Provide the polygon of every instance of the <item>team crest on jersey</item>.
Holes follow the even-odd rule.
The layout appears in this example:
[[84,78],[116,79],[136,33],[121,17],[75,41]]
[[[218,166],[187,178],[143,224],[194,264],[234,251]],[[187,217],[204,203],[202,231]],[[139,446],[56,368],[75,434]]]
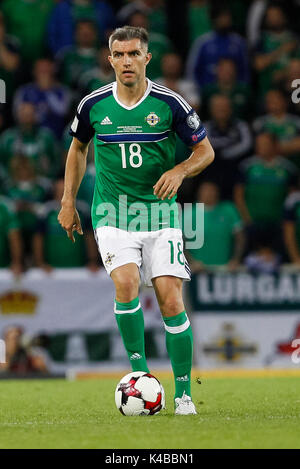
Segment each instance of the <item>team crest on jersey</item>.
[[145,119],[147,123],[151,126],[155,126],[158,122],[159,124],[160,118],[153,112],[151,112]]
[[197,130],[199,127],[201,122],[199,117],[196,112],[194,112],[188,116],[187,119],[187,123],[192,129]]
[[107,253],[106,258],[104,262],[107,265],[111,265],[112,263],[112,261],[115,256],[114,254]]

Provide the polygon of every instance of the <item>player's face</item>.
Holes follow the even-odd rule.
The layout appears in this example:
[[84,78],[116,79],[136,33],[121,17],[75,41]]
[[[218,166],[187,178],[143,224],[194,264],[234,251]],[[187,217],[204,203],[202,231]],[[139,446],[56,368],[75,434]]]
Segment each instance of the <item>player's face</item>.
[[147,52],[146,48],[139,39],[134,39],[127,41],[121,41],[115,40],[112,45],[111,57],[109,55],[109,60],[116,74],[116,78],[124,85],[130,87],[134,85],[145,78],[145,74],[146,66],[151,58],[151,54]]

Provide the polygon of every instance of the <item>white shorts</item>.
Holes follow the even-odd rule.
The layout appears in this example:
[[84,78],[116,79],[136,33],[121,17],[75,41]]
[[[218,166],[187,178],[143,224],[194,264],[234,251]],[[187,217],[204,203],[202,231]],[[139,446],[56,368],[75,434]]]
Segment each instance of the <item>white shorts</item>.
[[130,232],[113,227],[105,226],[94,230],[95,237],[102,260],[108,274],[110,275],[112,271],[116,268],[129,263],[135,263],[139,268],[143,283],[148,286],[152,286],[151,280],[156,277],[167,275],[181,278],[186,280],[190,280],[190,269],[183,252],[183,244],[182,233],[180,229],[168,228],[151,232]]

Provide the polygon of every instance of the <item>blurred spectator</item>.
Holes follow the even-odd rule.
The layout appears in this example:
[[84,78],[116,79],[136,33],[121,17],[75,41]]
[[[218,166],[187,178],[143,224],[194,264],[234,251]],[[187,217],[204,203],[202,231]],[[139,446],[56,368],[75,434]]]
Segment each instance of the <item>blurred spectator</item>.
[[1,161],[0,166],[0,195],[4,195],[8,186],[9,182],[9,179],[8,174]]
[[15,275],[19,275],[23,271],[22,262],[22,258],[23,254],[22,243],[20,232],[20,225],[12,201],[3,196],[0,196],[0,267],[5,268],[10,267]]
[[149,24],[149,31],[156,33],[165,34],[167,27],[167,18],[165,9],[164,0],[134,0],[129,2],[121,8],[117,14],[117,20],[120,25],[128,24],[130,18],[134,13],[139,12],[147,16]]
[[280,227],[281,223],[283,206],[284,201],[289,191],[295,187],[297,170],[294,165],[284,158],[280,157],[277,153],[276,137],[271,134],[264,133],[257,136],[255,142],[255,155],[241,163],[240,168],[240,181],[235,188],[235,201],[244,222],[248,227],[249,248],[253,249],[261,238],[268,239],[270,244],[272,239],[275,243],[273,247],[277,250],[282,249],[281,240],[281,231]]
[[[70,128],[72,124],[72,121],[68,123],[64,130],[61,141],[62,151],[62,163],[63,167],[64,167],[69,149],[72,142],[73,137],[69,134]],[[90,147],[93,145],[89,145],[89,150],[90,152]]]
[[97,51],[97,30],[94,22],[87,20],[79,20],[76,25],[75,32],[75,45],[65,47],[60,50],[56,57],[59,64],[60,76],[64,84],[71,86],[76,86],[83,73],[91,69],[96,65]]
[[200,98],[198,91],[195,86],[194,82],[191,81],[182,77],[182,62],[181,58],[178,54],[174,53],[168,53],[162,56],[161,62],[162,76],[156,79],[155,82],[162,85],[167,87],[180,94],[194,109],[199,110]]
[[77,199],[80,200],[84,201],[89,207],[91,209],[94,191],[96,174],[95,166],[94,162],[91,162],[87,164],[86,171],[83,178],[77,194]]
[[3,12],[7,26],[8,32],[18,38],[20,43],[20,49],[22,57],[28,64],[31,64],[45,53],[46,37],[45,31],[49,16],[55,4],[54,0],[4,0],[0,8]]
[[140,12],[135,12],[129,19],[129,25],[136,27],[143,27],[149,31],[149,43],[148,48],[152,55],[152,57],[147,67],[147,75],[149,78],[154,80],[162,75],[161,62],[164,55],[172,51],[173,47],[170,41],[166,35],[161,33],[152,32],[149,28],[148,19],[146,15]]
[[10,103],[14,91],[17,84],[17,72],[19,68],[20,63],[19,50],[19,41],[15,37],[6,34],[6,28],[4,20],[3,14],[0,10],[0,79],[4,80],[6,87],[6,102]]
[[298,116],[287,113],[287,109],[288,105],[284,95],[280,90],[271,90],[267,92],[265,99],[266,115],[257,118],[253,123],[253,128],[256,133],[267,132],[275,134],[279,142],[278,151],[281,155],[290,156],[293,162],[300,168],[300,139],[299,135],[300,129],[300,119]]
[[273,274],[279,272],[281,258],[279,254],[272,248],[270,240],[266,239],[267,240],[259,242],[256,249],[248,254],[245,259],[244,263],[250,273],[254,274],[264,273],[267,274]]
[[115,80],[115,74],[108,59],[110,52],[109,48],[105,46],[99,49],[97,53],[97,60],[98,64],[90,70],[84,73],[80,79],[79,83],[79,87],[85,95]]
[[[204,203],[204,218],[203,222],[204,232],[204,243],[201,248],[188,250],[187,254],[192,272],[198,272],[206,269],[210,266],[225,266],[229,270],[234,270],[239,266],[244,248],[244,237],[241,220],[238,212],[234,204],[228,201],[221,201],[218,186],[213,182],[203,182],[198,188],[196,202]],[[196,204],[193,204],[192,209],[184,213],[184,223],[188,223],[188,226],[195,226],[196,216],[196,211],[199,210]]]
[[14,326],[9,326],[4,333],[4,338],[6,350],[6,363],[0,365],[0,371],[5,372],[10,372],[23,375],[23,374],[34,373],[43,373],[47,372],[47,366],[43,356],[35,351],[35,352],[28,347],[24,346],[23,339],[24,332],[22,327]]
[[21,102],[30,102],[34,104],[36,108],[37,118],[37,123],[43,127],[50,128],[59,139],[65,127],[65,120],[70,104],[71,96],[69,90],[55,79],[55,65],[53,61],[49,59],[43,58],[36,61],[33,71],[34,78],[34,82],[24,85],[17,90],[14,100],[14,110],[16,110]]
[[40,219],[38,227],[34,236],[34,252],[35,262],[37,266],[49,271],[53,267],[64,267],[66,268],[87,266],[91,271],[95,271],[99,269],[97,247],[94,238],[90,218],[90,210],[88,205],[84,202],[80,200],[77,201],[77,206],[81,221],[84,233],[83,237],[74,232],[76,242],[72,243],[58,222],[57,218],[60,208],[64,187],[64,183],[63,179],[59,179],[55,182],[54,189],[54,198],[43,205],[43,209],[40,215]]
[[253,0],[248,12],[246,24],[246,34],[248,42],[252,49],[260,40],[267,8],[271,5],[272,6],[278,6],[284,10],[287,16],[290,27],[296,32],[298,28],[298,19],[300,15],[300,5],[299,0],[289,0],[288,2],[285,0]]
[[[64,130],[63,135],[61,140],[62,156],[62,167],[64,168],[66,161],[67,155],[73,138],[69,133],[74,117],[72,119],[67,125]],[[86,171],[88,170],[89,164],[93,164],[95,167],[94,160],[94,149],[93,145],[89,145],[88,149],[87,158],[87,167]],[[76,109],[74,109],[73,117],[75,115]],[[83,184],[83,180],[81,184],[82,185]],[[90,196],[93,196],[93,192],[92,195]]]
[[284,209],[284,217],[283,227],[284,239],[286,250],[288,255],[289,261],[299,267],[300,267],[300,193],[299,189],[291,193],[287,198],[285,202]]
[[287,20],[284,10],[278,6],[270,5],[267,9],[266,14],[264,31],[260,40],[256,47],[256,54],[254,58],[254,66],[258,76],[258,96],[262,97],[276,82],[282,78],[284,71],[292,57],[299,57],[300,52],[298,39],[292,31],[288,29]]
[[245,118],[249,117],[251,105],[250,107],[251,88],[249,84],[244,82],[237,82],[236,64],[233,60],[225,58],[221,58],[218,62],[216,71],[217,81],[214,83],[209,84],[203,87],[202,92],[202,96],[203,104],[202,108],[203,112],[207,114],[211,97],[217,94],[221,94],[227,96],[231,102],[234,116],[238,118]]
[[[180,56],[175,53],[167,53],[162,58],[161,64],[162,74],[160,78],[155,79],[155,82],[167,87],[180,94],[194,109],[199,110],[200,100],[200,96],[198,90],[193,82],[187,79],[182,77],[182,61]],[[189,148],[185,145],[181,139],[176,136],[176,150],[175,159],[178,164],[187,158],[188,158],[191,152]]]
[[7,111],[8,106],[5,105],[7,104],[0,103],[0,133],[8,126]]
[[245,40],[239,35],[232,32],[233,27],[231,13],[226,7],[220,7],[213,15],[213,19],[214,31],[210,32],[196,40],[190,51],[187,66],[187,71],[189,78],[194,80],[200,88],[216,81],[216,69],[218,61],[222,58],[230,58],[236,64],[237,74],[237,80],[241,82],[248,82],[249,78],[248,49]]
[[205,123],[207,133],[215,152],[215,159],[213,164],[205,170],[206,177],[215,177],[220,187],[222,198],[231,199],[233,186],[235,182],[237,168],[242,159],[247,156],[251,148],[252,142],[252,137],[247,123],[233,117],[231,103],[228,97],[221,95],[215,95],[211,98],[210,105],[210,113],[212,119]]
[[95,0],[61,0],[55,7],[50,18],[48,26],[48,45],[54,56],[64,47],[73,45],[74,41],[74,33],[76,22],[79,20],[86,19],[97,23],[99,38],[102,43],[106,42],[109,33],[115,26],[115,20],[113,11],[110,3],[112,2]]
[[[227,0],[229,8],[231,12],[235,32],[239,33],[244,37],[246,37],[246,28],[248,11],[251,4],[253,0],[242,0],[244,1],[236,0]],[[218,3],[218,0],[215,2]]]
[[53,133],[48,129],[37,126],[35,106],[31,103],[27,102],[21,102],[16,111],[16,115],[17,125],[6,130],[0,137],[0,150],[2,163],[7,169],[9,174],[11,170],[11,160],[15,154],[19,154],[27,157],[32,160],[34,165],[36,174],[40,176],[54,177],[58,170],[61,163],[58,160],[58,151],[56,139]]
[[188,11],[188,20],[189,38],[191,46],[197,38],[211,31],[212,27],[211,23],[209,3],[207,0],[189,0]]
[[7,194],[10,199],[14,201],[24,244],[24,252],[26,259],[30,260],[32,248],[32,238],[36,229],[37,219],[37,214],[40,208],[40,206],[47,198],[50,188],[49,181],[45,178],[37,177],[34,170],[34,165],[30,159],[21,155],[15,155],[11,161],[11,170],[12,174],[11,183],[7,190]]

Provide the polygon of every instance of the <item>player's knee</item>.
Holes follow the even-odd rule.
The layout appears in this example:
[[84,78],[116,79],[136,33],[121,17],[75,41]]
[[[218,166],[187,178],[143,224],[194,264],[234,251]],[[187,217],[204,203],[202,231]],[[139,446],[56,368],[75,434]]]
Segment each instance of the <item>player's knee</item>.
[[163,315],[169,317],[174,316],[181,313],[184,309],[184,305],[181,297],[169,295],[165,299],[161,300],[160,304],[160,308]]
[[115,282],[116,294],[116,298],[121,302],[127,302],[131,301],[138,296],[139,280],[134,277],[120,276]]

